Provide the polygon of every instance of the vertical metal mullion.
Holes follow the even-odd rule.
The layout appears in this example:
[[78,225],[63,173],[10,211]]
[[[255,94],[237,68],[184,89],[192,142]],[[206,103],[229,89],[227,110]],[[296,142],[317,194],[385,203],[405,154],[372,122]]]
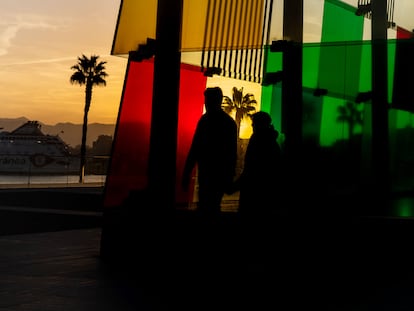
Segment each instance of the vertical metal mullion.
[[[239,29],[239,30],[236,42],[237,44],[235,55],[234,73],[234,78],[237,78],[237,65],[239,61],[239,48],[240,38],[241,20],[241,16],[240,16],[238,25],[237,29]],[[244,0],[240,0],[241,2],[240,7],[242,8],[239,8],[240,12],[242,12],[244,5],[243,6]]]
[[[252,32],[253,34],[253,38],[254,42],[256,42],[254,36],[256,35],[257,29],[257,22],[258,14],[262,14],[260,13],[259,12],[259,6],[257,1],[256,0],[255,10],[253,10],[255,13],[253,22],[254,28]],[[254,56],[253,58],[254,47],[255,45],[254,43],[250,49],[249,69],[248,71],[249,81],[252,81],[252,69]],[[253,71],[253,75],[254,77],[254,73]]]
[[[229,2],[230,3],[229,6],[230,6],[229,11],[230,14],[229,15],[227,26],[226,42],[225,47],[225,51],[223,63],[223,74],[226,75],[226,71],[227,63],[227,58],[229,45],[229,41],[230,35],[229,36],[230,27],[233,15],[231,14],[232,12],[233,4],[233,0],[228,0],[227,3]],[[227,70],[229,73],[230,71],[231,70]],[[230,52],[231,54],[231,50],[230,48]],[[231,62],[231,57],[230,60]]]
[[388,16],[389,21],[392,24],[394,20],[393,18],[394,14],[394,0],[388,0],[389,2],[389,18]]
[[[259,59],[258,68],[254,67],[256,68],[254,69],[259,71],[259,78],[262,74],[263,68],[262,70],[263,63],[262,58],[263,60],[263,45],[268,43],[270,36],[270,29],[271,17],[273,5],[273,0],[268,1],[268,0],[265,1],[264,15],[262,31],[262,36],[260,44],[261,46],[259,54]],[[266,29],[266,24],[267,26],[267,31],[265,31]],[[257,62],[255,62],[255,66],[256,66]],[[265,41],[265,37],[266,35],[266,39]],[[259,80],[261,80],[260,77]]]
[[[207,6],[206,21],[204,33],[203,46],[201,58],[201,69],[203,72],[206,66],[204,66],[205,62],[205,59],[207,36],[209,32],[209,25],[208,25],[211,7],[211,1],[209,0]],[[207,62],[209,58],[209,49],[207,49],[207,54],[208,52],[207,58]]]
[[[245,52],[246,50],[244,57],[244,79],[247,80],[251,81],[250,76],[249,77],[250,70],[248,70],[248,64],[249,64],[248,60],[250,41],[250,39],[252,31],[249,26],[247,34],[247,39],[246,37],[247,42],[245,45]],[[251,6],[247,8],[249,15],[247,18],[245,25],[252,19],[252,15],[255,11],[253,8],[255,7],[255,3],[258,1],[252,0],[251,0],[250,5],[251,3]],[[257,14],[253,15],[256,16],[256,15]]]
[[214,17],[212,21],[217,20],[217,22],[216,23],[212,22],[212,27],[214,27],[215,37],[214,35],[215,38],[211,45],[213,50],[213,57],[212,66],[209,67],[218,67],[220,66],[216,66],[217,50],[218,37],[219,33],[220,16],[220,12],[222,0],[218,0],[218,6],[217,4],[216,6],[217,2],[215,2],[214,13]]
[[[215,18],[216,2],[217,4],[216,0],[213,0],[214,4],[213,5],[211,23],[210,32],[210,36],[208,52],[207,67],[212,67],[211,64],[211,50],[213,38],[212,33],[213,35],[214,24]],[[213,50],[213,61],[214,63],[215,53],[214,48]]]
[[[221,14],[221,16],[219,16],[219,23],[217,23],[217,26],[222,25],[221,30],[220,40],[220,44],[218,48],[218,68],[222,68],[221,60],[222,58],[223,45],[223,41],[225,26],[225,21],[227,14],[226,9],[227,7],[226,2],[228,1],[224,1],[224,9],[222,10],[223,1],[220,1],[220,7],[219,11]],[[217,27],[217,35],[220,33],[219,32],[219,27]],[[218,39],[218,35],[217,37],[217,41]]]
[[[229,73],[229,77],[232,77],[232,71],[233,54],[233,48],[230,49],[229,61],[229,65],[228,69]],[[234,17],[234,21],[232,35],[232,46],[234,46],[236,27],[236,17]],[[235,0],[235,6],[234,11],[237,12],[237,10],[238,0]],[[236,16],[235,14],[232,15]],[[236,55],[237,57],[237,54]]]
[[[239,40],[240,53],[240,57],[238,61],[239,66],[238,67],[239,77],[241,78],[243,75],[242,67],[244,55],[245,48],[244,43],[244,38],[246,33],[247,25],[247,19],[248,3],[251,1],[248,1],[244,2],[242,8],[241,24],[242,22],[243,24],[243,29],[241,32],[242,34],[240,42]],[[244,20],[242,20],[242,18],[243,16]],[[247,12],[246,13],[246,14],[243,13]]]

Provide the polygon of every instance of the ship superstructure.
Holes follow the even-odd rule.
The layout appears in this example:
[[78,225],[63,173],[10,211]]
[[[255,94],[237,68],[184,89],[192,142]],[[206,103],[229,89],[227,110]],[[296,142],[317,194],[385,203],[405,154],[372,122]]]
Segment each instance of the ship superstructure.
[[27,174],[25,173],[36,174],[76,174],[79,168],[79,160],[71,155],[68,145],[57,135],[50,135],[44,134],[41,130],[41,124],[37,121],[29,121],[10,132],[0,132],[0,173]]

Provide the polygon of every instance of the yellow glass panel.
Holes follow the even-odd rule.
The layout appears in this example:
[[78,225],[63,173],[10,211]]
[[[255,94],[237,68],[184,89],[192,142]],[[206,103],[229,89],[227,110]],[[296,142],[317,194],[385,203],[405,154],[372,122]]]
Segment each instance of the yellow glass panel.
[[228,1],[212,0],[210,3],[206,17],[205,34],[205,43],[203,46],[205,50],[222,50],[254,48],[262,47],[263,41],[263,33],[264,7],[263,0],[226,0]]
[[183,51],[200,51],[202,48],[204,43],[205,23],[207,15],[208,0],[184,0],[183,7],[182,35],[181,47]]
[[123,0],[121,3],[111,53],[113,55],[127,54],[131,51],[137,50],[139,44],[145,44],[148,38],[156,38],[157,3],[157,0]]
[[[183,0],[183,10],[181,51],[223,50],[261,47],[263,30],[264,0]],[[130,51],[136,50],[139,44],[145,44],[148,38],[155,38],[156,34],[157,6],[157,0],[122,0],[111,53],[113,55],[126,54]]]

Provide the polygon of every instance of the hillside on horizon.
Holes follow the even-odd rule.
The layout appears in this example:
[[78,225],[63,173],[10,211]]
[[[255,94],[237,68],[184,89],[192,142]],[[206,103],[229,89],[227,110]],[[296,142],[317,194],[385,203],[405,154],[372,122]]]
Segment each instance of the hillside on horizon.
[[[44,134],[55,135],[59,135],[66,143],[72,147],[76,147],[76,146],[81,144],[82,128],[82,124],[76,124],[68,122],[60,122],[53,125],[49,125],[44,123],[39,120],[31,120],[24,117],[20,117],[18,118],[0,118],[0,131],[5,131],[10,132],[14,130],[28,121],[38,121],[41,125],[41,130]],[[115,124],[88,123],[87,140],[87,145],[92,147],[92,143],[97,140],[100,135],[106,135],[114,137]]]

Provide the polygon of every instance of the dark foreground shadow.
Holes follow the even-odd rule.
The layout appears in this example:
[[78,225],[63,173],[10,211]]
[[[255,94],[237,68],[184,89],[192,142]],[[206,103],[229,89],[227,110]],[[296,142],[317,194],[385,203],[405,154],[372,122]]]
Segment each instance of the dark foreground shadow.
[[360,304],[385,288],[408,283],[413,273],[407,270],[403,272],[397,267],[401,264],[409,266],[412,259],[409,246],[414,230],[412,222],[343,214],[327,213],[328,206],[320,206],[321,211],[313,214],[304,211],[283,213],[273,220],[267,219],[252,226],[242,221],[236,213],[223,213],[215,221],[207,222],[192,211],[176,211],[169,213],[158,213],[145,194],[138,194],[135,198],[104,216],[103,230],[101,244],[101,259],[128,283],[142,285],[173,309],[188,310],[237,310],[243,307],[258,310],[273,309],[294,310],[311,306],[333,310],[337,308]]

